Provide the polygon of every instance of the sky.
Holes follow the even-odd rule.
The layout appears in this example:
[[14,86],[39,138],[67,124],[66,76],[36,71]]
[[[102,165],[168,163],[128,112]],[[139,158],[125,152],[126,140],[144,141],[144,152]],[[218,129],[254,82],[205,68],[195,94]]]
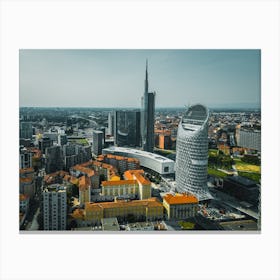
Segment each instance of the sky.
[[156,107],[181,107],[198,103],[211,107],[244,107],[249,106],[260,107],[260,90],[261,50],[126,50],[29,50],[21,49],[19,53],[19,99],[21,107],[126,107],[141,108],[141,97],[144,92],[144,86],[146,59],[148,60],[149,91],[156,91]]

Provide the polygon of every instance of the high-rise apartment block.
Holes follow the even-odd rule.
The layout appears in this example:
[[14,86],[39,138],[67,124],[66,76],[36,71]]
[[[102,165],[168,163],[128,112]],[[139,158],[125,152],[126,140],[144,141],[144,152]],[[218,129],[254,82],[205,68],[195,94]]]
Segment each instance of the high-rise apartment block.
[[103,133],[102,131],[94,130],[93,133],[93,152],[96,156],[102,154],[103,143],[104,141]]
[[211,196],[208,190],[207,181],[208,151],[208,124],[209,112],[207,108],[201,105],[193,105],[186,111],[181,120],[178,127],[176,154],[176,176],[177,190],[181,193],[190,193],[196,196],[200,200],[205,200],[211,198]]
[[46,151],[46,148],[51,147],[53,145],[53,141],[48,137],[44,136],[40,139],[39,138],[38,145],[39,143],[39,148],[44,155]]
[[20,122],[20,138],[27,139],[32,139],[33,132],[32,123],[28,122]]
[[66,218],[67,214],[67,200],[66,187],[62,185],[54,184],[46,187],[43,191],[43,212],[44,230],[66,230],[67,222]]
[[140,147],[141,143],[140,118],[141,120],[140,111],[138,110],[117,110],[119,111],[115,111],[115,133],[114,131],[115,139],[115,145],[119,146],[134,147]]
[[148,70],[147,61],[146,63],[146,69],[145,88],[144,95],[142,98],[141,126],[142,136],[142,146],[144,151],[153,152],[154,148],[154,129],[155,107],[155,92],[149,92],[148,85]]
[[53,146],[51,147],[46,148],[46,153],[45,151],[46,157],[46,167],[45,169],[47,174],[50,173],[64,169],[63,154],[61,146]]
[[21,147],[20,146],[19,159],[19,166],[20,164],[19,168],[21,169],[25,168],[29,168],[32,167],[32,159],[33,153],[29,150],[25,149],[27,148]]

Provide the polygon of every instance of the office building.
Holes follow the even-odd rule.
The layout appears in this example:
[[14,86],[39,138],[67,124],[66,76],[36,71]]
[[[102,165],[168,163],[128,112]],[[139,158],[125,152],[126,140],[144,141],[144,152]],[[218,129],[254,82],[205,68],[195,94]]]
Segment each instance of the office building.
[[115,133],[114,131],[115,139],[115,144],[116,146],[135,147],[140,147],[141,143],[140,119],[140,111],[138,110],[117,110],[119,111],[115,111]]
[[64,168],[63,153],[62,148],[59,146],[54,146],[46,148],[46,153],[45,151],[46,157],[46,165],[45,169],[47,174],[50,173],[61,170]]
[[114,114],[111,112],[109,112],[108,115],[108,132],[107,134],[111,136],[114,136],[114,129],[115,131],[114,126]]
[[168,194],[164,196],[163,201],[163,205],[165,209],[167,216],[168,220],[176,219],[175,220],[181,219],[185,219],[193,217],[197,215],[198,207],[198,199],[194,196],[190,194],[181,194],[175,193],[177,194]]
[[28,122],[20,122],[20,138],[27,139],[32,139],[33,132],[32,123]]
[[101,154],[102,154],[102,150],[104,141],[103,133],[102,131],[94,130],[93,133],[93,152],[95,156],[97,156]]
[[46,151],[46,148],[51,147],[53,145],[53,141],[48,137],[43,136],[40,140],[39,138],[38,145],[39,143],[39,148],[44,155]]
[[130,148],[118,147],[113,146],[102,150],[103,155],[110,154],[117,155],[132,158],[138,159],[140,163],[140,166],[150,171],[155,172],[161,175],[172,174],[174,174],[174,161],[168,158],[152,153],[139,150]]
[[178,127],[176,154],[176,187],[179,193],[190,193],[196,196],[200,200],[205,200],[211,198],[211,196],[208,190],[207,181],[208,151],[208,123],[209,113],[207,108],[201,105],[193,105],[188,108],[181,120]]
[[67,222],[66,218],[67,216],[67,198],[66,187],[62,185],[54,184],[48,186],[44,188],[43,193],[43,218],[44,230],[66,230]]
[[236,138],[237,144],[240,148],[241,147],[254,150],[261,151],[261,131],[259,130],[254,129],[250,128],[241,127],[236,129]]
[[66,134],[59,134],[58,137],[58,145],[62,146],[67,144],[68,141],[67,136]]
[[260,185],[257,184],[253,181],[247,178],[239,176],[229,176],[223,180],[223,188],[220,190],[242,201],[245,201],[255,206],[258,206],[260,195]]
[[144,94],[141,100],[142,102],[141,107],[142,105],[141,118],[141,126],[142,146],[144,151],[153,152],[154,148],[154,126],[155,104],[155,92],[149,92],[148,81],[148,69],[147,60],[146,62],[146,70],[145,85],[145,89]]

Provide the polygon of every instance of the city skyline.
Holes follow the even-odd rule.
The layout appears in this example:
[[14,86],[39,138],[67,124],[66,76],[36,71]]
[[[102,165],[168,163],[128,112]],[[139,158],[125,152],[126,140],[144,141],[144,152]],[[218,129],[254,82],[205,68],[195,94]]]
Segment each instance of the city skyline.
[[[144,74],[146,59],[148,59],[149,67],[149,89],[156,92],[156,108],[173,107],[181,107],[198,103],[202,103],[209,107],[229,107],[242,108],[247,107],[260,108],[260,50],[20,50],[19,56],[20,66],[19,79],[20,83],[19,92],[20,107],[95,107],[112,108],[116,107],[131,108],[140,108],[144,87]],[[172,104],[170,104],[170,96],[172,96]]]

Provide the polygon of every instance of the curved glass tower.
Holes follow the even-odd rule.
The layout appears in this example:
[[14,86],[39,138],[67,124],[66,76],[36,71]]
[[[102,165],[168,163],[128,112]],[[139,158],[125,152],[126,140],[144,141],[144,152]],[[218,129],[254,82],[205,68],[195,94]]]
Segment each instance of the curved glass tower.
[[190,106],[183,116],[178,126],[176,150],[176,176],[177,190],[182,193],[186,192],[195,195],[200,201],[212,198],[208,190],[207,183],[208,148],[208,123],[209,113],[207,108],[202,105],[198,104],[196,105]]

